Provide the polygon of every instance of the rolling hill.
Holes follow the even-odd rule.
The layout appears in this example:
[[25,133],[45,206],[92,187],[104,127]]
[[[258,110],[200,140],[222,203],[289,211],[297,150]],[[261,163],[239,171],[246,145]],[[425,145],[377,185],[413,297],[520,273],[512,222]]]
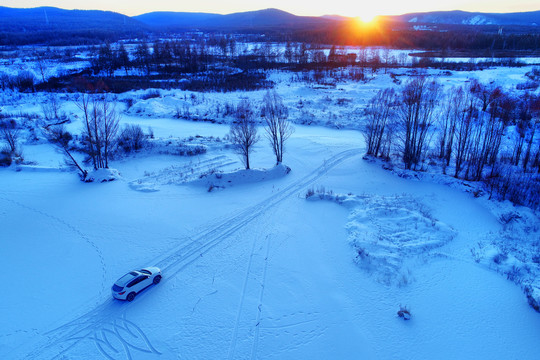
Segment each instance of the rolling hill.
[[155,12],[139,15],[134,18],[149,26],[156,28],[181,29],[195,28],[202,29],[263,29],[284,27],[289,29],[310,28],[331,24],[336,22],[336,20],[319,17],[297,16],[281,10],[275,9],[266,9],[257,11],[243,12],[224,15],[207,13],[165,12]]

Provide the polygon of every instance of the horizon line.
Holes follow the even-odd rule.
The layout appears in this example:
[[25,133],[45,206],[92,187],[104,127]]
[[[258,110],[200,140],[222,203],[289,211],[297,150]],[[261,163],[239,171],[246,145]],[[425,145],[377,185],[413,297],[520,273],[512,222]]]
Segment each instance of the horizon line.
[[[117,11],[91,8],[87,9],[75,8],[66,8],[55,6],[49,6],[19,7],[4,6],[0,4],[0,8],[19,9],[29,9],[51,8],[69,11],[99,11],[115,13],[126,16],[131,18],[151,13],[163,12],[172,13],[210,14],[219,15],[228,15],[253,12],[257,12],[267,10],[276,10],[300,17],[318,17],[316,18],[331,16],[337,16],[347,18],[355,18],[358,16],[352,16],[342,15],[338,13],[318,15],[299,15],[292,12],[276,8],[264,8],[256,10],[252,10],[238,11],[227,13],[196,11],[185,11],[163,10],[150,11],[135,15],[130,15]],[[459,9],[447,10],[415,11],[392,15],[386,15],[382,14],[375,17],[384,17],[401,16],[411,14],[423,14],[440,12],[444,12],[448,13],[453,12],[461,12],[473,14],[514,14],[538,12],[540,8],[536,10],[505,12],[496,12],[468,11]]]

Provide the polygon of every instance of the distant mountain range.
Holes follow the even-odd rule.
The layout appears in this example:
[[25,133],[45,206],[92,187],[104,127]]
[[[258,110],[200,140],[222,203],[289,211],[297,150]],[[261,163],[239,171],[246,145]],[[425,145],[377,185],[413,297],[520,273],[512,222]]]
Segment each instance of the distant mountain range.
[[[318,17],[298,16],[276,9],[269,9],[223,15],[211,13],[164,12],[153,12],[131,17],[112,12],[95,10],[67,10],[51,7],[43,7],[27,9],[0,7],[0,44],[25,44],[46,43],[50,44],[71,43],[93,43],[125,37],[144,35],[150,32],[197,30],[244,31],[262,32],[270,30],[279,33],[316,31],[323,37],[325,33],[340,31],[353,23],[353,18],[336,15],[330,15]],[[476,25],[503,25],[527,27],[537,34],[540,30],[540,11],[502,14],[482,13],[472,13],[460,11],[417,13],[394,16],[380,16],[381,20],[397,30],[412,28],[418,24],[445,24],[449,26]]]
[[513,13],[487,13],[456,11],[442,11],[440,12],[414,13],[388,17],[396,21],[412,23],[435,24],[475,25],[499,25],[540,26],[540,11]]
[[[257,11],[237,13],[225,15],[206,13],[164,12],[153,12],[133,17],[143,23],[155,28],[183,29],[187,28],[212,29],[226,28],[230,29],[245,28],[268,28],[275,27],[298,28],[324,26],[350,20],[353,18],[337,15],[328,15],[317,17],[298,16],[276,9],[267,9]],[[456,11],[443,11],[439,12],[415,13],[393,16],[381,16],[382,19],[400,23],[419,24],[484,25],[499,25],[540,26],[540,11],[516,13],[487,13]]]
[[85,31],[97,30],[133,31],[144,29],[146,25],[128,16],[113,12],[96,10],[67,10],[51,7],[42,7],[26,9],[22,9],[5,7],[0,7],[0,32],[7,32],[11,33],[41,31],[66,31],[70,30]]

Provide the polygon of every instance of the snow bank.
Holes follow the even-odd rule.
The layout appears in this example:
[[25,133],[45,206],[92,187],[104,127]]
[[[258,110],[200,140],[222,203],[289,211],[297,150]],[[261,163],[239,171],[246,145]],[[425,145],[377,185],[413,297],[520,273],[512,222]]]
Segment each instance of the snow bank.
[[407,195],[395,196],[375,196],[335,195],[328,191],[324,194],[314,194],[307,199],[314,200],[327,200],[334,201],[350,209],[348,220],[346,225],[349,241],[356,253],[355,261],[362,268],[375,275],[378,281],[387,284],[405,285],[411,281],[411,272],[407,266],[411,261],[417,260],[431,250],[442,246],[449,242],[456,236],[456,232],[449,226],[433,217],[429,208],[415,199]]
[[250,169],[248,170],[244,169],[226,173],[220,172],[212,172],[207,174],[203,174],[200,179],[191,182],[196,185],[201,185],[207,187],[210,191],[216,188],[224,188],[236,185],[238,185],[261,182],[282,177],[288,174],[291,170],[287,165],[279,164],[271,169]]
[[105,182],[117,180],[118,179],[122,177],[120,175],[117,169],[99,169],[89,172],[85,180],[87,182]]
[[486,204],[502,225],[502,229],[480,240],[471,250],[475,261],[503,275],[508,279],[521,286],[527,297],[529,303],[535,310],[540,312],[540,222],[537,215],[531,210],[525,207],[514,206],[507,201],[503,202],[486,201]]
[[143,115],[155,117],[172,117],[185,108],[189,108],[189,103],[183,100],[176,98],[173,96],[162,96],[154,98],[138,100],[126,113],[132,115]]

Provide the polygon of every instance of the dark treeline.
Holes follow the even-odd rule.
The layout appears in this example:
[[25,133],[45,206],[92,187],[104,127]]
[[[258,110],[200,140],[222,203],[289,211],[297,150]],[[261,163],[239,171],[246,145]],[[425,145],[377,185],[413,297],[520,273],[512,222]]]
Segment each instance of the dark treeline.
[[[92,91],[98,90],[118,92],[155,87],[202,91],[221,91],[252,90],[272,86],[266,79],[266,70],[280,69],[298,72],[318,83],[329,77],[343,80],[364,81],[367,75],[381,69],[387,70],[395,67],[432,68],[469,71],[492,66],[523,66],[515,59],[494,59],[482,62],[449,62],[421,56],[415,57],[409,62],[406,55],[392,56],[389,49],[372,49],[361,47],[351,54],[342,46],[332,46],[328,48],[320,44],[291,42],[277,43],[269,41],[249,42],[253,37],[233,34],[190,34],[181,39],[148,41],[144,40],[133,43],[111,43],[107,41],[98,46],[86,47],[91,59],[91,67],[77,74],[68,74],[48,79],[31,79],[24,72],[13,76],[0,76],[0,87],[16,88],[22,91],[45,90]],[[48,50],[37,55],[38,64],[42,64],[44,56],[64,56],[69,59],[73,50],[68,49],[60,53]],[[443,58],[451,54],[445,50],[439,55]],[[494,52],[482,53],[487,57]]]
[[0,45],[5,46],[14,46],[40,44],[51,46],[91,45],[101,44],[107,41],[112,42],[122,39],[135,38],[144,34],[143,32],[133,32],[129,31],[125,32],[113,31],[109,29],[97,29],[93,29],[76,31],[72,30],[51,30],[31,32],[0,32]]

